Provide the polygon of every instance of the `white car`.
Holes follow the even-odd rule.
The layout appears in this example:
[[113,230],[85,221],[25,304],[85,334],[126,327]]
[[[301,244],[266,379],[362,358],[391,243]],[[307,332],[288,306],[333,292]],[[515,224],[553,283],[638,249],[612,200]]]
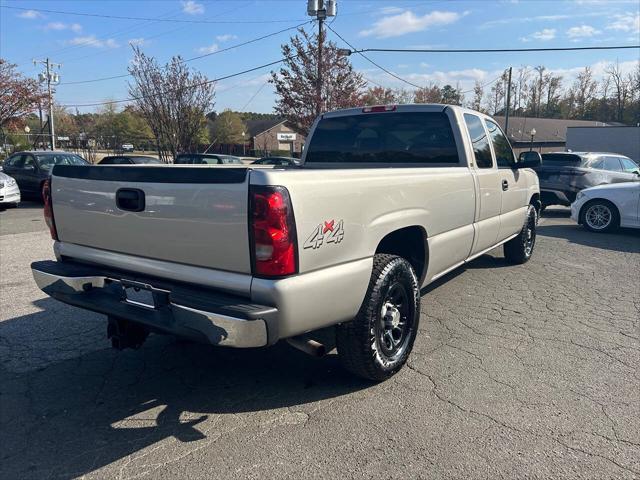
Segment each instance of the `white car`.
[[640,228],[640,181],[604,185],[588,188],[583,190],[577,194],[576,200],[571,206],[571,218],[578,223],[583,225],[587,230],[594,232],[604,232],[611,231],[619,227]]
[[21,199],[20,191],[15,179],[0,171],[0,208],[4,208],[8,206],[17,206]]

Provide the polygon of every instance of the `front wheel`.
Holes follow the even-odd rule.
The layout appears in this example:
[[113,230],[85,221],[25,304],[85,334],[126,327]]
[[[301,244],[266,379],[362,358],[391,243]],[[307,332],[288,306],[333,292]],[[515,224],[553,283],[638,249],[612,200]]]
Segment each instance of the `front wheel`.
[[535,246],[536,236],[537,213],[533,205],[528,205],[527,214],[523,228],[517,236],[504,244],[504,254],[507,261],[513,264],[525,264],[531,257]]
[[614,205],[605,200],[593,200],[588,203],[582,208],[581,215],[581,222],[588,231],[595,232],[608,232],[614,230],[619,225],[619,217],[618,212]]
[[376,254],[374,258],[373,271],[364,300],[357,315],[354,320],[336,326],[336,345],[340,359],[345,369],[358,376],[375,381],[384,381],[399,371],[406,361],[412,349],[416,336],[419,322],[420,300],[418,282],[415,272],[409,262],[400,257],[386,254]]

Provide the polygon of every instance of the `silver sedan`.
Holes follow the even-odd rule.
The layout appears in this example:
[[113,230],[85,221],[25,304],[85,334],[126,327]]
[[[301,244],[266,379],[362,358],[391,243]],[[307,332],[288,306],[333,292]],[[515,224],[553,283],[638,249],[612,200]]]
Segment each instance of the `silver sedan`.
[[21,200],[21,196],[19,188],[15,179],[0,171],[0,208],[4,208],[8,206],[17,206]]

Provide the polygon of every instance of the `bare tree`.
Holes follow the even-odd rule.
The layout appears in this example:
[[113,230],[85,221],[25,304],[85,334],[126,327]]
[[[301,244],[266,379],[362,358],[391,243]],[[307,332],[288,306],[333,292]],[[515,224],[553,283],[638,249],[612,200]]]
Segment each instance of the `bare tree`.
[[504,82],[498,81],[492,86],[490,95],[489,104],[489,108],[493,113],[493,115],[497,115],[500,110],[504,108],[504,101],[505,95]]
[[560,91],[562,82],[562,76],[557,76],[550,73],[545,75],[544,81],[547,91],[545,111],[546,117],[552,117],[559,114],[559,102],[561,95]]
[[482,111],[482,105],[484,94],[484,88],[480,81],[476,80],[473,91],[473,98],[470,105],[472,109],[478,111]]
[[598,83],[593,78],[593,74],[591,68],[587,66],[578,75],[573,85],[572,89],[573,99],[575,103],[575,116],[578,118],[584,118],[586,114],[586,110],[588,105],[595,97],[598,87]]
[[616,104],[616,120],[622,122],[626,105],[630,92],[631,83],[629,77],[626,78],[620,68],[619,61],[614,64],[610,64],[605,70],[609,77],[613,86]]
[[524,66],[519,68],[517,72],[517,78],[516,82],[517,88],[514,95],[515,99],[515,110],[520,112],[523,106],[527,103],[528,87],[528,83],[530,74],[530,70]]
[[536,90],[537,90],[536,94],[535,115],[537,117],[539,117],[541,113],[541,107],[542,103],[543,92],[545,85],[545,78],[544,74],[546,67],[542,65],[535,67],[535,70],[538,74],[538,79],[536,83]]
[[205,114],[212,108],[215,94],[215,85],[202,74],[189,69],[180,57],[174,57],[165,66],[160,66],[154,58],[144,54],[139,47],[134,47],[134,58],[129,70],[134,82],[129,83],[129,92],[138,108],[147,121],[156,139],[158,152],[161,159],[168,161],[178,153],[193,151],[202,140],[203,132],[206,128]]

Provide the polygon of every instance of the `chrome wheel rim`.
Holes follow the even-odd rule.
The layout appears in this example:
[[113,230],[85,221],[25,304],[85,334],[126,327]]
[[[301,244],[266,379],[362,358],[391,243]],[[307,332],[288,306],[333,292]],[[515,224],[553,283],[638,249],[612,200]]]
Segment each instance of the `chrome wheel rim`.
[[525,238],[525,255],[530,256],[533,250],[535,242],[535,231],[532,225],[530,220],[527,226]]
[[605,205],[601,204],[595,204],[588,208],[585,214],[585,221],[589,227],[595,230],[602,230],[606,228],[611,224],[612,220],[612,213],[610,209]]
[[404,352],[412,325],[413,319],[409,302],[409,296],[404,286],[400,283],[393,283],[389,288],[381,307],[379,323],[377,323],[376,334],[380,352],[388,359],[392,361],[400,356]]

